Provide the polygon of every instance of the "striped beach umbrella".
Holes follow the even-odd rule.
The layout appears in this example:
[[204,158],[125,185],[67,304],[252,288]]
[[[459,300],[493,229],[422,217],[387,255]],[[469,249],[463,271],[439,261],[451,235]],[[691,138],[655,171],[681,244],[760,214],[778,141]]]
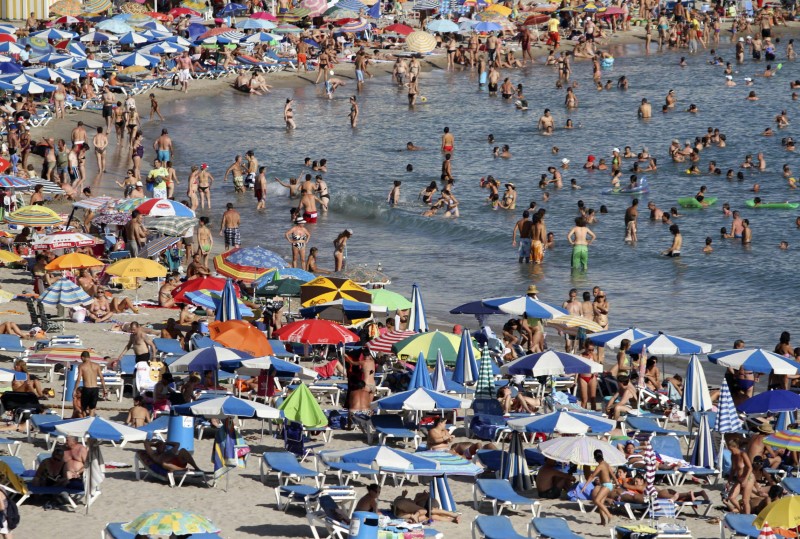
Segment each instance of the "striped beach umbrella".
[[[432,388],[439,392],[446,392],[447,388],[446,369],[443,358],[440,353],[437,356],[436,364],[432,380]],[[422,362],[418,359],[416,370]]]
[[41,303],[50,306],[59,306],[72,307],[91,303],[93,300],[81,287],[66,278],[61,278],[48,288],[40,298]]
[[50,250],[67,249],[95,245],[101,241],[96,237],[79,232],[59,232],[57,233],[49,234],[32,243],[31,246],[34,250]]
[[417,11],[436,10],[439,6],[438,0],[417,0],[412,7],[412,10]]
[[593,466],[597,464],[593,454],[597,450],[602,451],[604,459],[611,467],[626,465],[627,459],[624,454],[609,443],[595,437],[580,435],[581,436],[553,438],[539,444],[539,448],[543,455],[558,462],[566,462],[582,466]]
[[31,182],[26,179],[14,176],[8,175],[0,175],[0,188],[9,189],[15,189],[24,190],[28,188],[32,187]]
[[669,356],[699,354],[707,354],[711,348],[710,344],[698,341],[670,335],[660,332],[656,335],[640,339],[632,343],[628,353],[638,354],[642,352],[643,347],[647,347],[648,353],[659,356]]
[[765,520],[759,532],[757,539],[776,539],[777,536],[770,526],[766,520]]
[[143,47],[140,51],[147,55],[168,54],[174,54],[186,51],[189,48],[175,43],[161,42],[149,46]]
[[376,469],[386,468],[397,469],[437,469],[437,463],[418,454],[411,453],[385,445],[374,445],[372,446],[363,446],[341,450],[325,450],[321,452],[322,459],[326,462],[340,462],[354,464],[358,464]]
[[6,223],[21,226],[41,227],[59,225],[63,223],[62,217],[51,209],[44,206],[25,206],[5,216]]
[[603,368],[601,364],[573,354],[549,350],[544,352],[529,354],[502,366],[500,371],[504,374],[520,374],[528,376],[555,376],[567,374],[589,374],[602,372]]
[[229,30],[215,36],[216,42],[221,43],[238,43],[247,37],[244,33],[233,30]]
[[524,449],[524,438],[521,432],[515,431],[511,433],[508,451],[501,451],[501,463],[500,468],[501,478],[508,480],[515,490],[525,491],[531,489],[531,483],[530,476]]
[[232,280],[228,279],[222,291],[219,306],[215,312],[215,320],[222,322],[230,320],[241,320],[242,314],[239,307],[240,301],[237,297]]
[[89,14],[96,14],[105,13],[109,11],[112,7],[112,0],[85,0],[83,6],[83,12]]
[[524,316],[528,318],[551,319],[568,314],[566,310],[546,303],[526,295],[527,296],[519,296],[492,298],[482,300],[482,304],[496,308],[505,313],[517,316]]
[[764,439],[764,443],[772,447],[781,448],[791,451],[800,451],[800,430],[782,430],[768,436]]
[[407,389],[412,390],[419,388],[434,389],[434,387],[424,358],[421,351],[420,353],[416,365],[409,381]]
[[657,491],[655,487],[655,477],[658,464],[658,459],[651,445],[651,439],[653,435],[652,434],[644,443],[644,450],[643,454],[645,465],[645,482],[646,486],[645,491],[645,498],[649,500],[651,503],[657,499]]
[[170,364],[170,370],[174,372],[183,372],[213,370],[217,370],[223,361],[230,361],[252,359],[252,357],[249,353],[216,345],[196,349],[182,356]]
[[711,429],[709,423],[708,414],[702,413],[700,416],[699,428],[694,441],[694,446],[690,461],[693,466],[715,469],[715,454],[713,444]]
[[141,35],[135,32],[127,32],[119,38],[119,44],[127,44],[138,45],[146,43],[150,40],[146,37]]
[[336,9],[349,10],[353,11],[357,13],[362,10],[367,11],[367,6],[363,3],[358,0],[339,0],[335,5]]
[[470,331],[464,328],[461,334],[461,341],[456,359],[453,377],[453,381],[462,384],[471,383],[477,380],[478,372],[477,364],[474,353]]
[[81,14],[83,10],[81,3],[77,0],[58,0],[49,7],[49,12],[56,15],[69,16],[77,16]]
[[406,36],[406,47],[409,51],[421,53],[428,53],[432,51],[436,48],[436,38],[431,34],[427,32],[417,30]]
[[199,400],[194,402],[175,406],[174,410],[178,415],[199,416],[219,419],[232,417],[249,418],[274,419],[280,418],[281,414],[279,410],[270,406],[250,400],[238,398],[234,396],[226,396],[217,398]]
[[259,32],[249,36],[244,40],[247,43],[260,43],[279,42],[282,38],[281,36],[275,35],[265,32]]
[[31,353],[28,358],[28,362],[61,363],[67,364],[72,363],[78,363],[82,361],[81,356],[84,352],[89,352],[90,356],[90,361],[100,364],[105,365],[106,361],[92,349],[69,347],[47,347]]
[[416,335],[416,332],[405,330],[403,331],[389,331],[367,343],[367,347],[373,352],[377,354],[391,354],[393,345],[409,337]]
[[173,200],[157,198],[153,198],[146,201],[135,208],[141,214],[156,217],[195,217],[195,212],[183,204]]
[[[217,312],[222,304],[222,297],[221,292],[205,289],[201,289],[184,293],[185,300],[197,306]],[[241,316],[253,316],[252,310],[237,298],[237,304],[241,320]]]
[[795,375],[800,373],[800,363],[775,353],[759,348],[754,349],[738,349],[716,352],[708,355],[709,360],[720,365],[734,369],[741,369],[760,373],[768,373],[772,372],[777,375]]
[[152,67],[159,64],[161,60],[156,56],[142,54],[138,52],[131,53],[114,56],[111,60],[115,63],[124,66],[129,66]]
[[412,305],[408,322],[408,328],[417,332],[424,332],[428,331],[428,326],[425,312],[424,303],[418,286],[415,282],[412,286],[412,294],[411,301]]
[[394,411],[405,411],[426,412],[444,410],[454,410],[470,407],[471,401],[445,395],[437,392],[431,389],[421,388],[416,389],[397,393],[372,402],[370,406],[374,409]]
[[457,511],[457,507],[446,475],[432,477],[430,483],[429,510],[430,511],[437,506],[433,502],[438,502],[438,507],[443,510],[453,512]]
[[311,16],[313,17],[321,15],[327,10],[327,2],[324,0],[303,0],[300,5],[304,8],[309,10]]
[[249,282],[257,280],[265,274],[270,268],[263,268],[232,263],[228,258],[233,251],[232,251],[215,256],[213,260],[214,267],[220,275],[242,281]]
[[692,355],[686,370],[684,389],[682,397],[682,409],[703,412],[712,410],[713,406],[704,371],[697,355]]
[[281,23],[276,28],[272,29],[272,33],[281,34],[302,33],[302,29],[294,25],[287,23]]
[[[354,282],[346,279],[331,277],[317,277],[301,286],[301,302],[304,307],[307,307],[340,299],[347,299],[367,303],[371,302],[371,296],[367,290]],[[274,265],[265,267],[273,268],[278,266]]]
[[475,388],[475,399],[494,399],[496,394],[492,364],[492,359],[488,352],[488,349],[484,346],[478,368],[477,378]]
[[145,217],[144,224],[147,229],[155,230],[165,235],[175,237],[183,237],[196,225],[197,221],[194,217]]
[[24,95],[37,95],[49,92],[55,92],[56,86],[47,84],[43,82],[37,82],[29,81],[17,87],[17,92]]
[[721,386],[718,407],[717,417],[715,425],[715,430],[723,434],[736,432],[742,429],[743,424],[736,409],[727,381],[723,379]]
[[75,33],[70,31],[60,30],[52,28],[32,33],[30,37],[48,40],[59,41],[68,40],[78,36]]
[[560,410],[552,413],[517,419],[508,421],[508,427],[519,432],[535,433],[539,432],[548,433],[571,434],[602,434],[613,430],[616,426],[616,421],[592,414],[573,411]]
[[[209,276],[190,279],[182,283],[171,292],[173,298],[176,303],[184,303],[189,300],[186,296],[187,293],[198,290],[207,290],[221,292],[228,281],[222,278]],[[237,296],[239,294],[237,286]]]
[[[312,280],[316,277],[311,273],[300,268],[282,268],[280,269],[271,270],[256,281],[255,280],[254,287],[259,288],[273,281],[282,280],[286,279],[299,281],[301,285]],[[377,303],[373,301],[372,303]]]
[[92,31],[85,34],[80,37],[79,41],[83,43],[99,43],[114,42],[118,41],[118,38],[112,34],[98,31]]

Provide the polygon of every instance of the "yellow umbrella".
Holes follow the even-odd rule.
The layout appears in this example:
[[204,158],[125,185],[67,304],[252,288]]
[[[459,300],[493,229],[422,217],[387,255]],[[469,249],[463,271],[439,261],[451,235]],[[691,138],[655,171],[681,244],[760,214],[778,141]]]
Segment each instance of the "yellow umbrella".
[[603,330],[603,327],[591,320],[581,316],[571,315],[565,315],[546,321],[546,324],[568,334],[575,335],[580,327],[588,332],[598,332]]
[[0,462],[0,477],[3,484],[19,493],[23,495],[28,493],[26,484],[18,475],[13,472],[8,464],[4,462]]
[[49,12],[52,14],[67,16],[77,16],[81,14],[83,10],[81,3],[77,0],[60,0],[50,5]]
[[409,51],[423,53],[427,53],[433,51],[436,47],[436,38],[430,33],[422,31],[414,31],[406,37],[406,47]]
[[307,307],[340,299],[346,299],[359,302],[370,303],[372,298],[370,293],[365,289],[351,280],[331,277],[318,277],[301,286],[301,302],[304,307]]
[[134,2],[127,2],[120,7],[120,11],[124,13],[134,14],[139,13],[143,14],[148,12],[148,8],[145,5]]
[[753,526],[759,529],[768,521],[770,526],[777,531],[778,528],[790,530],[800,527],[800,496],[794,495],[781,498],[765,507],[759,514],[753,523]]
[[36,227],[57,225],[63,223],[63,218],[51,209],[44,206],[30,205],[32,206],[25,206],[9,214],[5,217],[5,221],[10,224],[21,226],[29,226]]
[[69,253],[58,257],[45,266],[46,271],[60,271],[73,269],[97,267],[104,266],[103,262],[93,257],[79,253]]
[[24,259],[17,254],[10,251],[4,250],[0,250],[0,262],[6,264],[20,262]]
[[111,265],[106,268],[106,273],[112,275],[123,277],[150,278],[165,277],[168,271],[166,267],[152,260],[144,258],[130,258],[120,260]]
[[512,12],[511,8],[509,8],[501,4],[492,4],[483,11],[486,13],[496,13],[500,14],[505,17],[509,16]]

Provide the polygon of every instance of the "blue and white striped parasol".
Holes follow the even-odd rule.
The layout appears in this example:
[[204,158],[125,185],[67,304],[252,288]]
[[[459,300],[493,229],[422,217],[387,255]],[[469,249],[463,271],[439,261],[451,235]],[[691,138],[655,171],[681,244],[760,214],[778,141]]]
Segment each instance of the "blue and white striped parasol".
[[698,354],[705,354],[709,352],[711,348],[710,344],[698,341],[670,335],[660,332],[656,335],[639,339],[632,343],[628,353],[640,354],[645,346],[648,353],[659,356],[668,356]]
[[147,55],[136,52],[118,55],[113,57],[112,61],[117,64],[128,67],[133,66],[148,67],[152,67],[160,63],[160,58],[152,55]]
[[270,21],[262,19],[256,19],[248,18],[243,20],[236,23],[235,26],[237,29],[250,30],[269,30],[276,27],[277,25]]
[[119,38],[119,44],[138,45],[143,44],[148,42],[150,39],[136,32],[127,32]]
[[632,343],[643,338],[655,336],[655,333],[647,331],[634,327],[623,329],[615,329],[598,332],[588,335],[587,339],[594,344],[611,349],[618,349],[622,340],[627,339]]
[[374,409],[397,411],[403,410],[408,411],[419,411],[452,410],[469,407],[471,401],[440,394],[430,389],[418,388],[418,389],[397,393],[373,402],[370,406]]
[[523,444],[523,433],[514,430],[511,434],[508,451],[501,451],[501,465],[500,470],[501,478],[507,479],[515,490],[525,491],[531,489],[531,481]]
[[227,31],[217,35],[213,37],[215,37],[218,43],[239,43],[247,37],[244,33],[232,30],[231,31]]
[[[208,309],[217,310],[221,296],[220,292],[203,289],[201,290],[187,292],[185,296],[187,300],[195,305]],[[239,308],[241,316],[253,316],[252,310],[244,304],[240,303]]]
[[475,399],[492,399],[496,398],[495,386],[492,365],[493,361],[488,352],[488,349],[485,345],[482,351],[481,358],[478,368],[478,372],[475,390]]
[[537,433],[535,432],[568,434],[603,434],[615,429],[616,421],[596,415],[587,413],[560,410],[549,414],[516,419],[507,422],[508,427],[518,432]]
[[720,395],[718,403],[718,411],[715,426],[715,430],[723,434],[736,432],[742,429],[742,422],[738,415],[727,381],[724,378],[721,385]]
[[[438,351],[437,356],[436,364],[432,380],[432,388],[438,392],[443,393],[447,391],[446,369],[441,351]],[[424,357],[420,357],[417,362],[415,370],[421,365],[425,365]],[[419,356],[423,356],[421,352]]]
[[339,0],[334,7],[338,10],[349,10],[358,13],[362,10],[366,11],[368,9],[366,5],[361,2],[357,0]]
[[432,477],[430,483],[429,511],[436,507],[434,501],[438,501],[438,507],[443,510],[453,512],[457,512],[457,507],[451,490],[446,475]]
[[709,360],[720,365],[734,369],[742,368],[747,371],[762,373],[768,373],[772,372],[777,375],[795,375],[800,373],[800,363],[770,351],[757,348],[755,349],[738,349],[716,352],[708,355]]
[[248,418],[277,419],[281,417],[280,410],[264,404],[231,396],[200,400],[192,403],[174,406],[173,409],[178,415],[201,416],[208,418],[218,418],[237,417]]
[[428,371],[426,361],[421,351],[418,360],[408,384],[408,390],[414,390],[418,388],[434,389],[434,387],[430,375]]
[[67,436],[73,436],[81,440],[87,437],[97,440],[103,440],[116,442],[129,441],[143,441],[147,438],[147,433],[141,430],[130,427],[126,425],[98,417],[90,417],[79,419],[70,419],[51,424],[56,431]]
[[695,443],[691,457],[690,463],[694,466],[715,469],[715,454],[708,414],[702,413],[700,416],[699,428],[695,439]]
[[52,92],[56,90],[56,86],[47,84],[42,82],[37,82],[29,81],[17,87],[17,92],[24,95],[33,94],[42,94],[48,92]]
[[110,34],[98,31],[92,31],[80,37],[79,41],[85,43],[97,43],[114,42],[119,41],[117,37]]
[[319,454],[325,462],[339,462],[357,464],[378,469],[384,468],[401,469],[434,469],[438,467],[436,462],[423,457],[384,445],[377,445],[373,446],[364,446],[342,450],[331,451],[326,449]]
[[230,320],[241,320],[242,316],[239,306],[241,302],[237,297],[235,288],[231,279],[227,279],[224,287],[222,291],[219,303],[219,307],[215,310],[215,320],[223,322]]
[[462,384],[470,383],[477,380],[478,373],[478,369],[472,345],[470,331],[464,328],[461,334],[461,340],[455,364],[453,376],[453,381]]
[[415,282],[412,286],[412,295],[411,299],[412,305],[408,323],[408,328],[413,331],[420,332],[424,332],[428,331],[428,326],[425,312],[424,303],[418,286]]
[[704,371],[697,355],[692,355],[687,367],[682,402],[682,409],[687,411],[692,410],[702,412],[711,411],[713,407]]
[[218,369],[221,363],[225,361],[239,361],[253,358],[250,354],[234,349],[230,349],[220,346],[211,346],[194,350],[182,356],[170,364],[170,370],[174,372],[195,371],[214,370]]
[[41,303],[50,306],[55,306],[60,305],[68,307],[72,307],[80,305],[85,305],[94,301],[81,287],[66,278],[61,278],[48,288],[40,298]]
[[30,37],[48,40],[59,41],[68,40],[73,38],[77,36],[74,32],[60,30],[53,28],[33,33]]
[[602,372],[603,366],[598,363],[573,354],[549,350],[544,352],[527,355],[502,366],[500,371],[504,374],[520,374],[528,376],[555,376],[567,374],[589,374]]
[[505,313],[529,318],[550,319],[569,314],[566,310],[543,302],[529,296],[515,296],[511,297],[490,298],[481,301],[485,305],[496,308]]

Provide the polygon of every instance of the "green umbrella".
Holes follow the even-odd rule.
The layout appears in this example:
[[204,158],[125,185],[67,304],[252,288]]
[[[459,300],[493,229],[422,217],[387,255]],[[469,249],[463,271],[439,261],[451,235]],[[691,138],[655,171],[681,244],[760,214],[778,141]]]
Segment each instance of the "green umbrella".
[[488,353],[488,349],[484,346],[482,353],[482,358],[479,363],[478,376],[475,388],[475,399],[492,399],[496,398],[493,371],[491,363],[492,360]]
[[373,289],[369,291],[372,296],[372,304],[386,307],[390,311],[410,309],[412,305],[410,301],[400,294],[395,292],[384,289]]
[[283,402],[279,408],[283,413],[285,419],[301,423],[308,428],[319,428],[327,426],[328,421],[319,404],[316,399],[305,384],[301,383]]
[[283,279],[276,279],[269,282],[256,291],[258,295],[288,297],[300,297],[301,292],[300,286],[304,283],[302,281],[290,278]]

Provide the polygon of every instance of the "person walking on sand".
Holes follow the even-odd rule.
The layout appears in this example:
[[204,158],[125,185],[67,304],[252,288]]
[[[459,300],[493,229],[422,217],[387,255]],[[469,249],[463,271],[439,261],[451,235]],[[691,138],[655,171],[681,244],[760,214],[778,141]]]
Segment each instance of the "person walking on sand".
[[178,77],[181,87],[183,93],[188,93],[188,89],[189,81],[194,70],[192,62],[189,56],[188,51],[184,51],[177,59]]
[[151,93],[149,96],[150,100],[150,111],[149,115],[148,120],[151,120],[156,114],[162,122],[166,119],[161,115],[159,103],[156,99],[155,94]]
[[573,247],[571,265],[572,269],[581,269],[585,272],[588,268],[588,247],[597,236],[588,228],[584,217],[580,216],[575,219],[575,225],[569,232],[567,236],[568,241]]
[[233,204],[229,202],[226,205],[226,210],[222,216],[219,234],[223,236],[225,240],[225,250],[227,251],[233,248],[237,248],[241,246],[241,236],[240,227],[241,217],[237,210],[234,209]]
[[611,468],[605,460],[602,450],[598,449],[594,451],[594,458],[598,465],[587,479],[580,492],[584,492],[587,486],[597,478],[600,478],[600,485],[595,487],[592,493],[592,498],[597,508],[600,515],[600,525],[605,527],[610,521],[612,516],[608,508],[604,502],[614,488],[613,476],[613,472]]
[[77,388],[83,380],[83,388],[81,396],[81,401],[82,417],[94,416],[99,396],[98,378],[102,386],[103,396],[104,400],[107,394],[104,377],[102,373],[102,369],[98,364],[91,362],[89,351],[83,351],[81,354],[82,363],[78,366],[78,375],[75,384]]
[[94,181],[96,182],[100,180],[106,169],[106,160],[105,153],[109,143],[108,138],[103,127],[98,127],[97,132],[92,141],[92,146],[94,147],[95,155],[97,162],[98,171]]

